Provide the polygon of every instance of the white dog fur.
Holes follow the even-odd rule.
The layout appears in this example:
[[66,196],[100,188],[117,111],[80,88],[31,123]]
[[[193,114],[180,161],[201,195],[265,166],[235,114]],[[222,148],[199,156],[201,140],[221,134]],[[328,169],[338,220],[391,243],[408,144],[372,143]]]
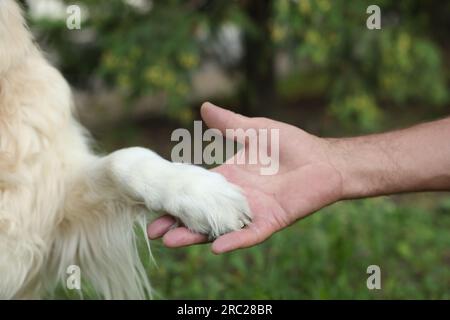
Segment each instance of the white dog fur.
[[179,218],[189,229],[214,236],[238,229],[249,222],[249,207],[239,189],[226,181],[221,175],[193,166],[168,162],[149,150],[137,147],[120,150],[103,157],[97,156],[90,150],[86,132],[73,117],[73,105],[70,88],[59,72],[48,63],[34,43],[17,4],[12,0],[0,0],[0,298],[38,298],[66,277],[67,266],[80,265],[83,278],[105,299],[146,298],[151,288],[137,251],[134,228],[135,223],[145,228],[147,211],[164,210]]

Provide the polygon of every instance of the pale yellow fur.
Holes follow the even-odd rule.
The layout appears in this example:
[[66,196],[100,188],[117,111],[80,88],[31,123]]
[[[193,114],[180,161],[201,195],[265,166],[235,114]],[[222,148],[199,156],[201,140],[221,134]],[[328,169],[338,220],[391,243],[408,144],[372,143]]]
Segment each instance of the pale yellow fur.
[[249,210],[245,200],[237,188],[226,182],[223,177],[193,166],[172,164],[146,149],[140,148],[123,149],[104,157],[96,156],[89,148],[87,134],[73,117],[73,105],[70,88],[59,72],[49,64],[35,45],[22,17],[19,7],[13,0],[0,0],[0,298],[40,298],[44,292],[51,291],[59,280],[65,279],[67,266],[75,264],[80,266],[83,279],[92,284],[101,296],[107,299],[146,298],[151,289],[136,247],[134,225],[145,227],[145,214],[150,210],[166,210],[178,217],[191,229],[216,236],[225,232],[238,229],[248,221]]

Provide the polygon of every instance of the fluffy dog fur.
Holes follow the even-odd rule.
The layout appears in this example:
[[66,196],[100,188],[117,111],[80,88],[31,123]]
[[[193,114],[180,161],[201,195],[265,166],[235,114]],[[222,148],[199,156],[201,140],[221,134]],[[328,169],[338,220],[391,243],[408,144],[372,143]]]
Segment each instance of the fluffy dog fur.
[[149,150],[137,147],[120,150],[103,157],[94,155],[89,147],[86,133],[73,116],[73,105],[70,88],[59,72],[48,63],[34,43],[22,17],[19,6],[12,0],[0,0],[0,298],[38,298],[48,290],[52,290],[58,281],[65,278],[67,266],[80,265],[82,278],[90,283],[105,299],[146,298],[151,288],[137,251],[134,230],[135,223],[145,228],[145,214],[152,210],[163,210],[173,214],[192,230],[215,236],[240,228],[249,221],[248,205],[239,190],[219,175],[194,166],[168,162]]

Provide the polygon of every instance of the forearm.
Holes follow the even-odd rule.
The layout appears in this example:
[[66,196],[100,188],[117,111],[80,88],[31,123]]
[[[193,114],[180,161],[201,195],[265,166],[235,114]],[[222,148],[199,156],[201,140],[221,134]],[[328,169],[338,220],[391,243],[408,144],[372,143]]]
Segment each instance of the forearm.
[[381,134],[360,137],[339,139],[329,139],[330,161],[342,175],[342,198],[347,199],[406,192],[450,190],[450,118],[423,124],[407,129]]

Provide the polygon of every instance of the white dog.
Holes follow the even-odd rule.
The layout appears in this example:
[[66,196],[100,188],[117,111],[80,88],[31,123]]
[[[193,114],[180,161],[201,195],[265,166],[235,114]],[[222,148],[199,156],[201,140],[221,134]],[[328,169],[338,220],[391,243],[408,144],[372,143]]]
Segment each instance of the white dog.
[[168,162],[149,150],[137,147],[120,150],[103,157],[95,156],[89,148],[86,133],[73,117],[73,105],[70,88],[59,72],[50,66],[34,43],[22,17],[20,7],[12,0],[0,0],[0,298],[38,298],[47,290],[51,290],[58,281],[65,278],[67,267],[74,264],[80,266],[84,278],[106,299],[144,298],[151,289],[137,251],[133,227],[136,223],[145,228],[145,212],[164,210],[179,218],[189,229],[214,236],[239,229],[250,221],[248,204],[238,188],[230,184],[221,175],[193,166]]

